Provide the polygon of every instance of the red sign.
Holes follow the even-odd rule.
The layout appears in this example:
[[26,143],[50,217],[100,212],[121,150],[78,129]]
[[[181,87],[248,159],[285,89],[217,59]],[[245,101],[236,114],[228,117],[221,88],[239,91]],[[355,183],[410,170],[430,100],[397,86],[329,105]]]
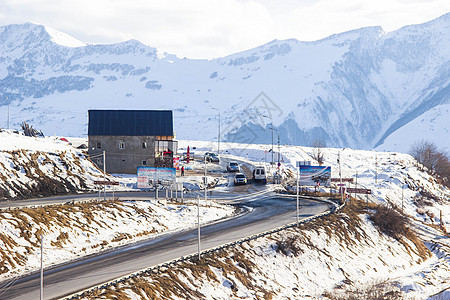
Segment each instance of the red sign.
[[[342,182],[353,182],[354,179],[352,178],[342,178]],[[340,182],[340,178],[331,178],[331,182]]]
[[350,193],[369,194],[371,194],[371,189],[355,188],[347,188],[347,192]]
[[113,181],[94,181],[94,184],[99,185],[119,185],[119,182]]
[[176,170],[179,170],[179,157],[174,157],[173,160],[173,165]]

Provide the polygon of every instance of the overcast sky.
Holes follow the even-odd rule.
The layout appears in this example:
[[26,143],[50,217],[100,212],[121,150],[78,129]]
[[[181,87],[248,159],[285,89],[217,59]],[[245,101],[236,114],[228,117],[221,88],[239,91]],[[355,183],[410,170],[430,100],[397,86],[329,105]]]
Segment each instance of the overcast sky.
[[368,26],[381,25],[385,31],[389,32],[406,25],[426,22],[450,11],[450,0],[273,0],[177,0],[173,1],[167,0],[42,0],[0,0],[0,25],[29,22],[43,24],[68,34],[86,43],[113,43],[135,38],[145,44],[176,55],[180,57],[199,58],[210,58],[223,56],[258,46],[275,39],[286,39],[293,38],[303,41],[311,41],[323,38],[332,34]]

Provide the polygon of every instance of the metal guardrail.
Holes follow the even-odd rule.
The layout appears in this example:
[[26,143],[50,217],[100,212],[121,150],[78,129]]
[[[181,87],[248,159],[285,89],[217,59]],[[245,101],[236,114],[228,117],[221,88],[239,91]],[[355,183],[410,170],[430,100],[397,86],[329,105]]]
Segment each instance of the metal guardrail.
[[[166,262],[131,273],[112,280],[74,293],[60,298],[67,300],[79,299],[88,295],[89,292],[99,290],[140,276],[149,275],[157,272],[164,268],[173,267],[182,262],[198,258],[198,252],[197,252],[174,259]],[[228,243],[224,244],[201,251],[201,254],[208,254],[252,240],[297,226],[297,222],[293,222],[273,229],[256,234]],[[302,197],[303,199],[307,199],[324,202],[332,205],[331,210],[300,220],[298,224],[302,224],[310,221],[340,211],[345,205],[345,203],[339,206],[333,201],[323,198]],[[279,194],[278,197],[291,198],[297,197],[295,195],[283,194]]]

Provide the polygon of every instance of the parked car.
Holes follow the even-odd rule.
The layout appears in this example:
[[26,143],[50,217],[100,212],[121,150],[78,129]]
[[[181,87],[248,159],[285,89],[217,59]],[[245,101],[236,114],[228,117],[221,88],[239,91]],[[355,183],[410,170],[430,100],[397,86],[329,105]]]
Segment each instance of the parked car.
[[227,166],[227,171],[230,172],[239,172],[240,170],[239,164],[236,162],[229,162],[229,164]]
[[210,152],[206,152],[204,155],[204,159],[205,159],[210,162],[219,162],[219,156],[215,153]]
[[266,184],[267,180],[265,168],[262,166],[257,166],[253,171],[253,181],[256,182],[261,182],[265,184]]
[[246,174],[241,173],[237,173],[235,176],[234,181],[235,185],[247,184],[247,179],[245,175]]

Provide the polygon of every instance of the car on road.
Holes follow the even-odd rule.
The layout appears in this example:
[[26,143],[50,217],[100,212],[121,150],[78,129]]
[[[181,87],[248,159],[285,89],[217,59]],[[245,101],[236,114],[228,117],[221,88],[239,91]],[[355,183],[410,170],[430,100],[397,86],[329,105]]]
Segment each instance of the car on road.
[[236,162],[229,162],[229,164],[227,166],[227,171],[230,172],[239,172],[240,170],[239,164]]
[[266,184],[267,181],[266,172],[265,168],[262,166],[257,166],[253,171],[253,181],[256,182],[261,182],[265,184]]
[[210,152],[206,152],[204,155],[204,159],[205,159],[209,162],[219,162],[219,157],[216,153]]
[[245,175],[246,174],[241,173],[237,173],[235,176],[234,181],[235,185],[242,185],[240,184],[244,185],[247,184],[247,179]]

